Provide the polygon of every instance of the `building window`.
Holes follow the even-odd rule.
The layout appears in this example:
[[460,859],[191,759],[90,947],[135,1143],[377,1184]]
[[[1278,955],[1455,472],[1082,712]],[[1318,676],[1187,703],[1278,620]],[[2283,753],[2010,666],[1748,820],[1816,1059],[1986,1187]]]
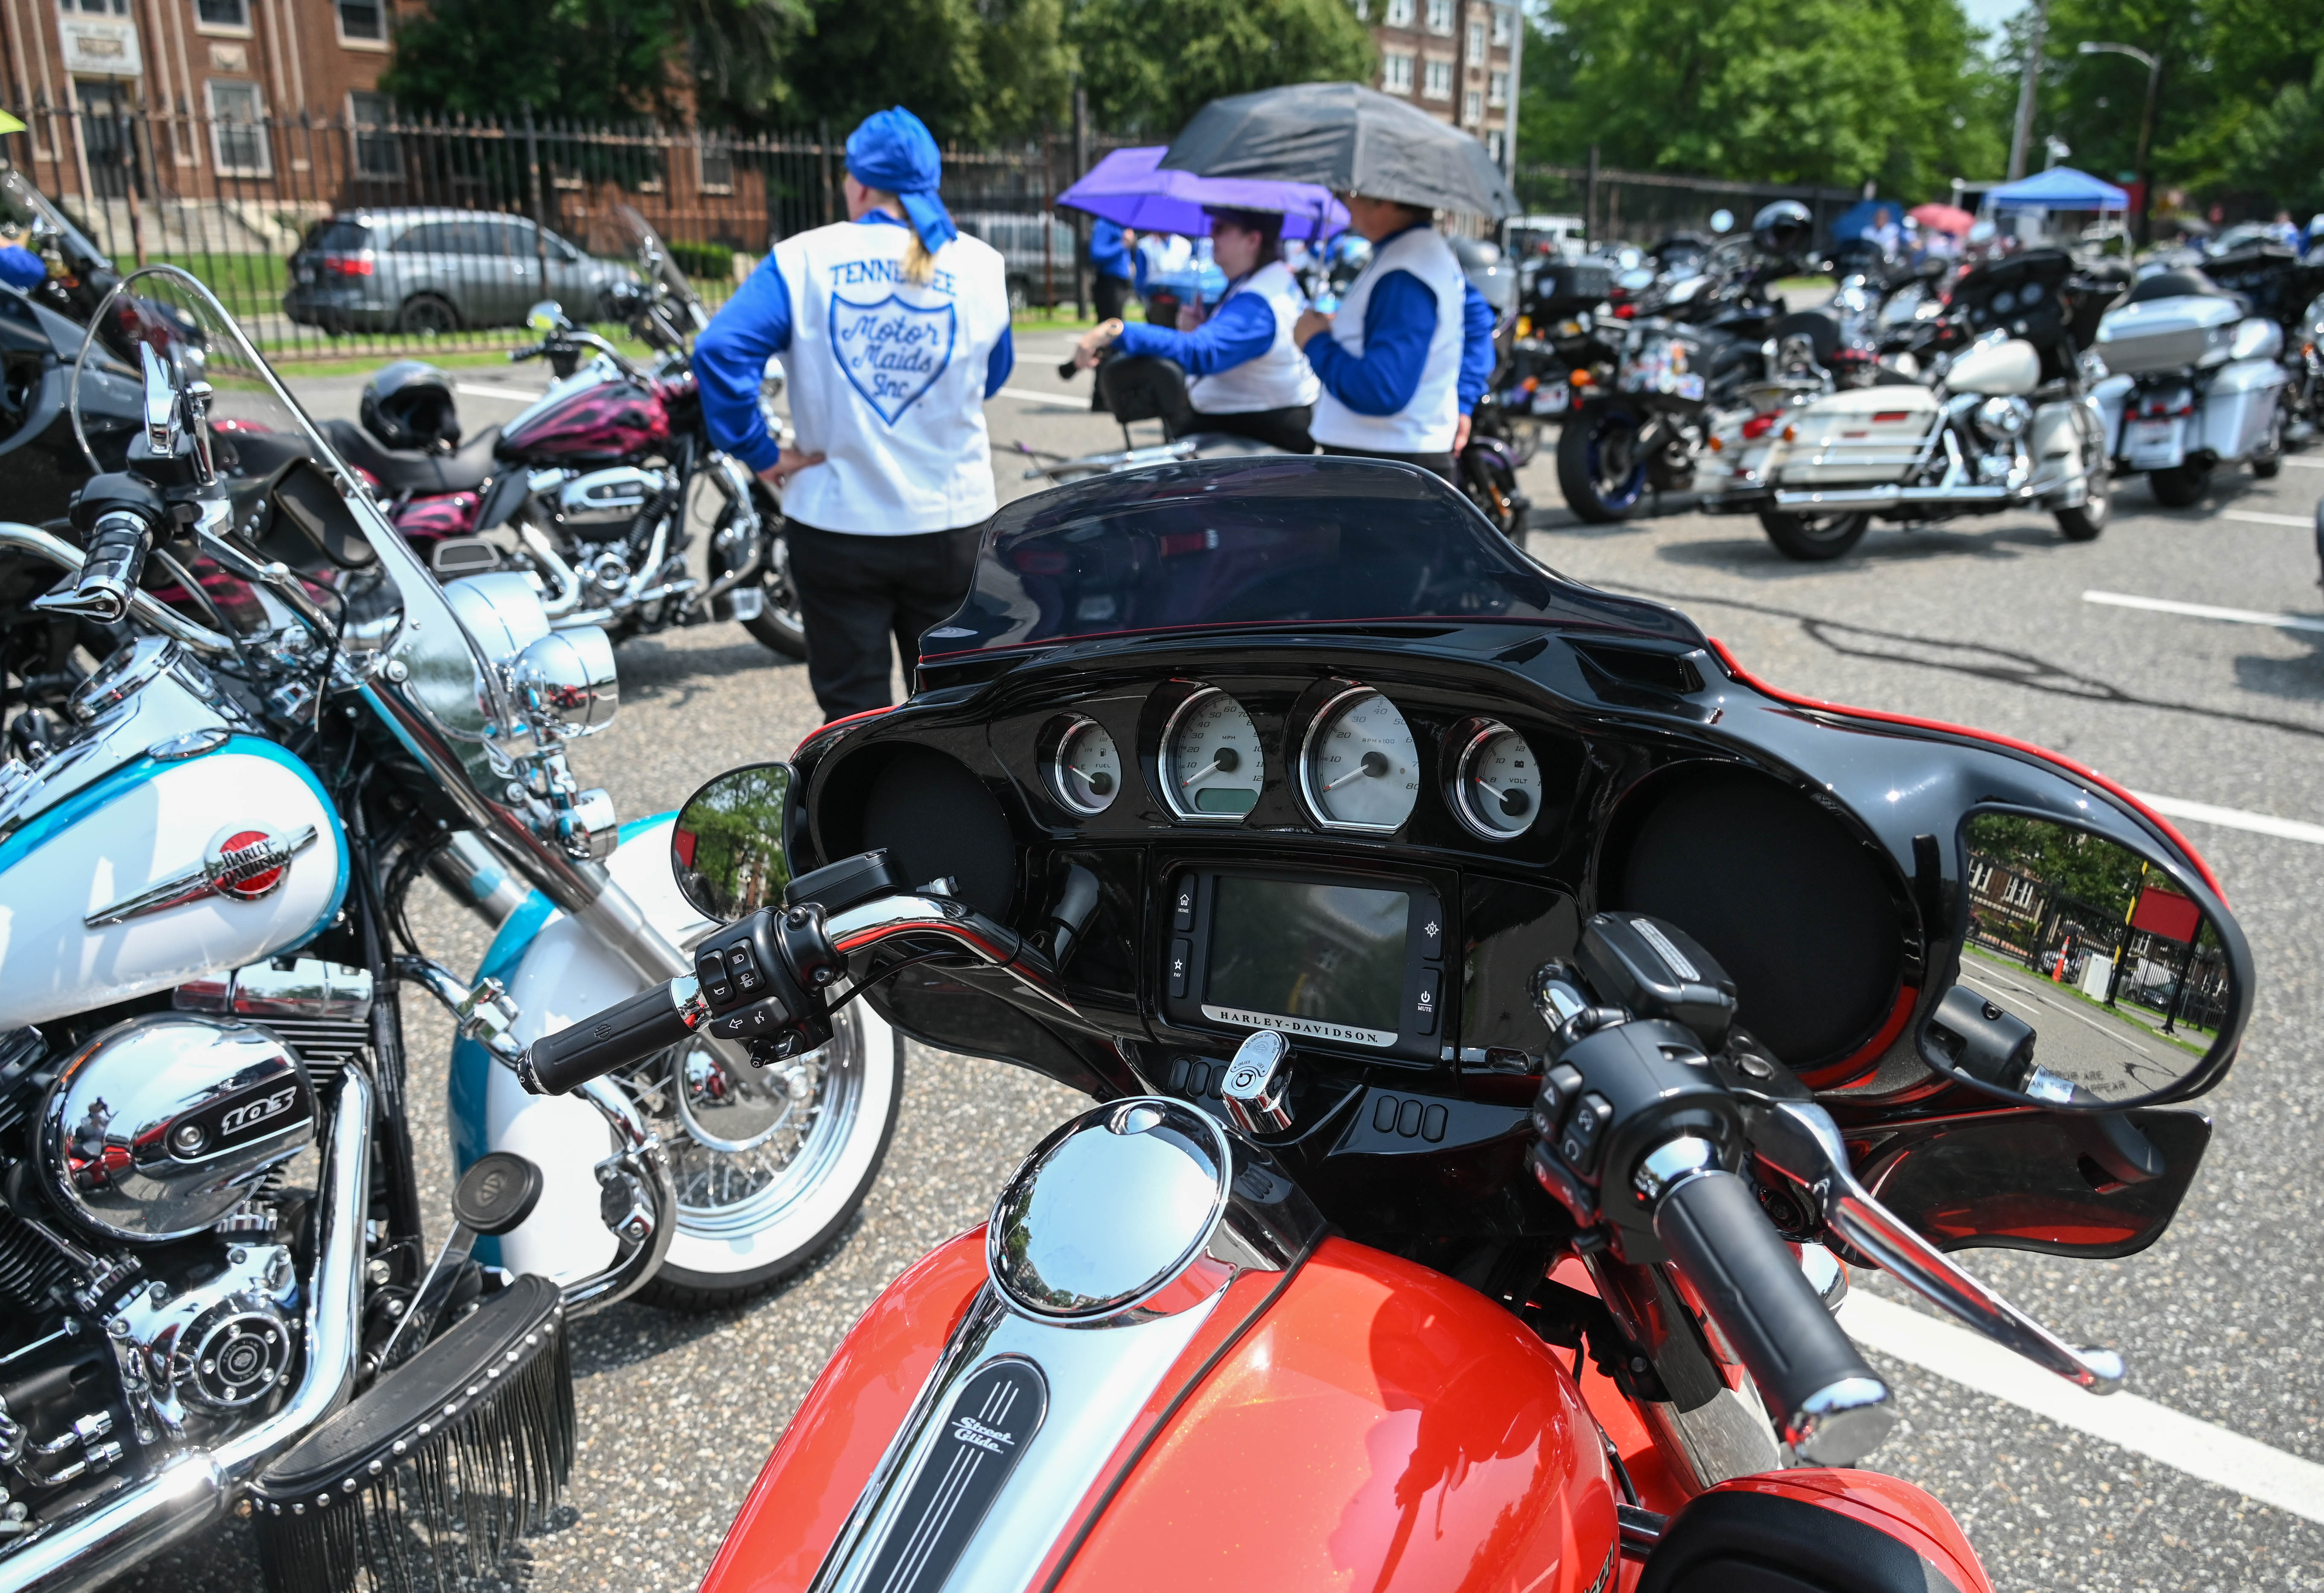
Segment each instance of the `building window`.
[[730,194],[733,191],[734,173],[733,152],[730,146],[706,143],[698,146],[698,180],[701,191],[715,194]]
[[1467,54],[1471,64],[1481,63],[1486,52],[1485,38],[1486,31],[1484,22],[1478,20],[1471,20],[1467,28]]
[[1512,36],[1511,10],[1496,5],[1492,14],[1491,29],[1491,43],[1498,48],[1506,48],[1510,44]]
[[67,15],[82,14],[101,16],[127,14],[127,0],[59,0],[60,12]]
[[1505,70],[1494,70],[1489,76],[1488,104],[1495,108],[1505,106],[1508,101],[1508,73]]
[[1428,0],[1426,27],[1431,33],[1450,37],[1453,30],[1453,0]]
[[251,28],[248,0],[195,0],[198,26],[203,30],[222,31],[248,33]]
[[1392,51],[1385,53],[1383,87],[1386,92],[1407,96],[1412,92],[1414,80],[1414,56],[1408,52]]
[[339,36],[343,42],[384,43],[387,38],[384,0],[335,0]]
[[2005,899],[2013,906],[2030,909],[2034,905],[2037,895],[2035,884],[2030,879],[2021,876],[2011,879],[2004,892]]
[[1485,142],[1489,158],[1498,166],[1503,163],[1506,151],[1505,134],[1498,130],[1488,133]]
[[348,105],[355,171],[359,177],[372,180],[396,180],[401,175],[397,143],[393,134],[386,130],[392,118],[392,103],[386,95],[358,91],[349,93]]
[[1385,17],[1386,25],[1396,27],[1409,27],[1413,23],[1415,13],[1415,0],[1387,0]]
[[257,84],[211,78],[207,87],[212,123],[213,152],[217,168],[222,173],[263,176],[271,174],[271,161],[263,120],[264,113]]
[[1425,62],[1424,97],[1433,99],[1448,100],[1452,97],[1452,64],[1449,60],[1433,59]]
[[1970,865],[1969,877],[1969,886],[1973,893],[1987,894],[1993,871],[1993,866],[1987,861],[1973,860]]
[[1473,125],[1482,122],[1482,96],[1480,90],[1469,89],[1463,95],[1463,119],[1466,124]]

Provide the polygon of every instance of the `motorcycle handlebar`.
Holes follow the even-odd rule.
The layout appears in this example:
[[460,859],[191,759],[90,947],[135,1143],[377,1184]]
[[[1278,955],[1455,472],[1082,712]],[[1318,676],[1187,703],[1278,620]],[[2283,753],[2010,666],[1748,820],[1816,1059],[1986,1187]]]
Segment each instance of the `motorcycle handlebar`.
[[684,976],[650,989],[573,1026],[535,1040],[519,1064],[519,1078],[530,1093],[564,1094],[596,1078],[681,1043],[700,1026],[708,1014],[694,976]]
[[1850,1465],[1879,1446],[1895,1420],[1889,1391],[1831,1316],[1743,1179],[1713,1165],[1683,1174],[1661,1195],[1654,1214],[1655,1233],[1742,1361],[1781,1424],[1783,1437],[1804,1459],[1821,1465]]

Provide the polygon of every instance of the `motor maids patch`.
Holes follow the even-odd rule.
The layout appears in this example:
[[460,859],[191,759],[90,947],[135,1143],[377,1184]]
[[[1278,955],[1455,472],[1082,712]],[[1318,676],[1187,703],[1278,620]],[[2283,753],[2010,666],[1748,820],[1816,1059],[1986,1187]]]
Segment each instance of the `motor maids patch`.
[[860,304],[834,296],[829,303],[829,336],[835,355],[849,381],[890,426],[933,385],[948,363],[957,334],[957,313],[951,304],[925,308],[907,304],[892,293],[876,303]]

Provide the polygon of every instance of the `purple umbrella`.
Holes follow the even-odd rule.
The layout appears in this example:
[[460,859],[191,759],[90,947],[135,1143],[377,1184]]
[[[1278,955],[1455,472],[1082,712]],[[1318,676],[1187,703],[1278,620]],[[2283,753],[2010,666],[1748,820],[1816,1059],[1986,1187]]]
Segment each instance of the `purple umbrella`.
[[1060,195],[1057,203],[1134,229],[1201,236],[1209,233],[1208,209],[1240,209],[1283,215],[1285,237],[1299,238],[1331,235],[1345,229],[1350,219],[1344,207],[1325,189],[1315,185],[1253,179],[1205,178],[1188,171],[1157,170],[1164,146],[1119,149],[1108,154],[1078,182]]

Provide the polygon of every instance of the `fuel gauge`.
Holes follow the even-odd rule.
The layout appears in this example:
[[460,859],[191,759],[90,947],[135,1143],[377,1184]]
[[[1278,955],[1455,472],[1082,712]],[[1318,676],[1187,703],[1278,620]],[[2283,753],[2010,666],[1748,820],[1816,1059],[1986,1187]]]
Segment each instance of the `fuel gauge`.
[[1527,830],[1542,806],[1544,782],[1537,757],[1524,738],[1503,724],[1489,721],[1480,723],[1460,759],[1456,778],[1456,806],[1463,823],[1484,839],[1497,842],[1513,839]]
[[1074,718],[1059,735],[1048,769],[1053,794],[1070,809],[1091,816],[1106,811],[1118,794],[1121,781],[1120,760],[1115,741],[1103,727],[1087,717]]

